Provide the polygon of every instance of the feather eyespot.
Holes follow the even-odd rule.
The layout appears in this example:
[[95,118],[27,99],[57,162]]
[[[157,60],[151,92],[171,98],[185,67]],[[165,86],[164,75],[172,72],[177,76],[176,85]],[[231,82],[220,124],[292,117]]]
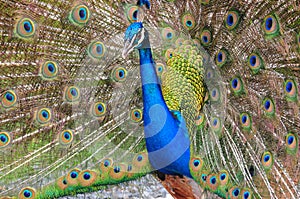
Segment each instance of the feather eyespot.
[[272,99],[270,98],[265,98],[262,103],[263,108],[264,112],[267,116],[273,116],[275,113],[275,105]]
[[79,101],[80,97],[80,91],[78,87],[74,86],[68,86],[67,88],[66,86],[64,93],[64,97],[65,101],[71,103]]
[[241,192],[240,188],[239,188],[235,186],[233,187],[229,190],[230,198],[237,199],[239,196]]
[[195,20],[193,16],[189,13],[183,15],[181,20],[182,22],[183,27],[187,30],[192,30],[195,26]]
[[57,186],[62,190],[65,190],[68,186],[67,180],[66,180],[65,176],[63,176],[59,178],[58,179],[56,182]]
[[215,102],[219,101],[220,97],[220,93],[218,88],[214,88],[209,91],[211,101]]
[[221,67],[225,65],[225,64],[229,62],[228,52],[223,48],[217,52],[216,55],[215,59],[216,63],[217,66]]
[[134,166],[139,168],[144,166],[148,164],[149,160],[148,162],[148,157],[147,153],[139,153],[138,155],[137,153],[133,159],[133,164]]
[[268,38],[272,38],[278,35],[279,35],[280,31],[280,26],[279,21],[276,15],[274,14],[270,14],[272,15],[268,15],[264,18],[263,23],[263,29],[265,33]]
[[37,122],[41,125],[43,125],[47,124],[51,121],[52,117],[52,113],[50,109],[48,108],[42,108],[38,110],[37,110],[35,114],[35,118]]
[[270,168],[272,167],[274,162],[272,154],[269,152],[264,152],[261,157],[261,161],[263,166],[266,170],[272,169]]
[[228,184],[229,180],[229,175],[227,171],[224,170],[220,172],[219,175],[219,179],[221,186],[224,186]]
[[193,157],[195,158],[191,158],[190,162],[189,165],[190,163],[190,168],[193,172],[197,172],[201,170],[203,166],[203,162],[201,158],[199,157]]
[[97,173],[93,171],[89,170],[84,170],[82,171],[81,171],[79,175],[78,180],[80,184],[80,185],[85,187],[90,186],[96,181],[97,177]]
[[73,185],[77,185],[78,183],[78,179],[80,171],[80,170],[75,168],[75,169],[70,170],[68,174],[67,175],[66,179],[68,183],[68,184]]
[[238,11],[237,11],[232,10],[228,12],[225,18],[225,25],[227,29],[231,30],[235,29],[238,25],[240,21],[240,15]]
[[163,27],[162,34],[162,38],[167,41],[172,41],[175,37],[175,31],[170,27],[165,27],[164,29]]
[[111,167],[112,169],[113,164],[113,160],[109,158],[106,158],[108,159],[104,159],[100,164],[100,167],[101,173],[105,173],[109,171],[110,169]]
[[105,115],[106,113],[106,104],[102,102],[97,102],[93,104],[92,107],[92,115],[95,117],[101,117]]
[[287,148],[288,153],[292,154],[296,154],[298,150],[298,137],[295,135],[297,134],[289,133],[286,136],[285,140],[286,146],[286,150]]
[[156,66],[156,71],[159,76],[163,75],[162,74],[165,70],[165,65],[162,63],[157,63]]
[[129,6],[126,11],[125,16],[126,14],[127,19],[130,23],[137,22],[138,18],[138,6],[132,5],[134,6]]
[[211,122],[211,127],[214,132],[218,135],[220,135],[220,133],[222,129],[222,125],[220,119],[216,117],[212,117]]
[[140,109],[133,109],[130,114],[130,117],[133,122],[138,122],[142,121],[142,110]]
[[207,69],[205,78],[209,81],[210,80],[214,79],[215,74],[214,74],[213,70],[209,68],[210,69]]
[[240,123],[243,129],[246,130],[250,130],[252,126],[252,121],[250,115],[247,113],[241,113],[240,116]]
[[204,126],[205,122],[205,118],[204,113],[200,113],[197,117],[195,122],[197,126],[201,126],[200,127]]
[[207,177],[208,181],[207,179],[207,184],[210,190],[211,189],[213,191],[214,191],[218,188],[219,182],[219,181],[215,175],[213,174],[211,174]]
[[90,17],[90,12],[89,8],[85,5],[76,5],[72,10],[69,17],[70,21],[76,25],[80,25],[78,26],[85,25],[87,23]]
[[172,58],[173,56],[174,49],[170,48],[166,50],[165,53],[165,60],[168,60]]
[[34,199],[36,194],[36,193],[35,189],[34,189],[30,187],[27,187],[23,188],[19,193],[19,197],[17,198],[22,199]]
[[210,30],[206,29],[204,29],[201,34],[200,37],[200,41],[203,46],[209,46],[211,44],[212,40],[212,34]]
[[127,70],[123,67],[118,67],[113,70],[111,75],[113,80],[117,82],[122,82],[126,80],[127,74]]
[[124,178],[126,173],[127,168],[125,164],[117,164],[119,165],[114,165],[113,170],[112,168],[109,172],[110,177],[117,180],[120,180]]
[[199,179],[198,181],[201,186],[206,189],[207,187],[208,189],[208,180],[209,172],[206,170],[202,169],[200,173],[199,171]]
[[40,68],[40,73],[41,77],[47,80],[50,80],[56,77],[57,77],[58,71],[58,66],[56,62],[52,61],[47,61],[43,63]]
[[34,21],[29,18],[22,18],[17,21],[16,30],[16,34],[21,38],[25,39],[32,38],[35,34],[36,30],[36,26]]
[[8,109],[12,108],[13,107],[17,104],[17,100],[18,100],[16,93],[12,90],[9,90],[5,91],[1,98],[1,103],[3,107],[3,108]]
[[249,67],[253,74],[257,74],[258,73],[260,69],[264,68],[263,62],[261,56],[257,53],[253,53],[248,56],[247,63]]
[[288,79],[284,81],[284,92],[287,100],[292,101],[297,101],[298,95],[298,90],[294,80],[290,79]]
[[94,41],[96,42],[92,42],[88,47],[88,55],[92,58],[97,59],[101,59],[104,55],[106,51],[106,47],[105,46],[102,42],[98,41]]
[[239,95],[243,93],[244,92],[244,88],[243,83],[239,77],[234,77],[233,79],[232,77],[230,84],[231,88],[235,95]]
[[59,140],[60,144],[64,145],[68,145],[68,144],[72,143],[74,135],[73,131],[69,129],[62,131],[59,135]]
[[7,146],[11,143],[11,137],[9,133],[4,131],[1,131],[0,134],[0,148],[3,148]]
[[244,191],[243,189],[241,194],[243,198],[244,199],[251,199],[252,197],[252,192],[250,190],[246,189],[244,189]]

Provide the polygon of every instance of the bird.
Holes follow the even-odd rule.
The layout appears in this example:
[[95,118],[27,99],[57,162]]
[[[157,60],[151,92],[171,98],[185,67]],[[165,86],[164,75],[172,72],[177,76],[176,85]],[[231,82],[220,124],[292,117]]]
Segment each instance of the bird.
[[96,191],[107,185],[113,185],[137,179],[148,174],[156,175],[166,184],[174,179],[182,186],[190,186],[185,183],[179,183],[180,179],[193,180],[205,191],[223,198],[300,198],[300,154],[299,150],[300,122],[299,84],[300,80],[300,5],[298,1],[249,0],[245,1],[197,0],[141,0],[137,1],[121,0],[68,0],[62,1],[42,0],[2,0],[0,4],[2,11],[0,15],[0,124],[0,198],[54,198]]

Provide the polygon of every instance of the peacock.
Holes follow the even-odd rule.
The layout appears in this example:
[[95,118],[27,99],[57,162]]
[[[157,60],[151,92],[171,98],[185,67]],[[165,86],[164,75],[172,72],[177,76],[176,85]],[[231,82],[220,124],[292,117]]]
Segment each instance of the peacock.
[[[165,184],[174,185],[181,180],[187,179],[196,183],[206,192],[227,199],[282,198],[300,198],[300,147],[299,143],[300,129],[300,2],[296,0],[251,0],[247,1],[197,0],[140,0],[136,1],[122,0],[109,1],[105,0],[0,0],[0,29],[0,198],[32,199],[53,198],[93,192],[104,188],[108,185],[116,186],[127,181],[135,181],[151,173]],[[183,182],[183,189],[191,184]]]

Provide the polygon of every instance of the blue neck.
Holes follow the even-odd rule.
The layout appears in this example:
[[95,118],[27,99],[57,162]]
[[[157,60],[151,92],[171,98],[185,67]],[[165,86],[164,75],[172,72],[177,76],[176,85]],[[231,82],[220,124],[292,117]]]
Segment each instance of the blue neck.
[[167,174],[180,174],[191,177],[189,170],[190,151],[189,147],[190,143],[184,119],[179,120],[172,115],[167,106],[164,100],[158,78],[156,72],[154,61],[152,57],[151,48],[145,48],[143,49],[139,49],[140,61],[140,70],[142,82],[143,100],[144,107],[143,114],[145,139],[149,158],[151,165],[156,169]]

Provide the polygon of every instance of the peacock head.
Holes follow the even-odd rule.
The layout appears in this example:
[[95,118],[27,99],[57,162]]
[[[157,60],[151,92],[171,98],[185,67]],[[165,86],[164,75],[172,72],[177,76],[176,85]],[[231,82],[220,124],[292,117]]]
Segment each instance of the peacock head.
[[142,22],[134,22],[136,23],[132,23],[126,30],[124,40],[124,46],[122,54],[122,57],[125,58],[129,53],[135,49],[150,48],[149,40],[148,37],[148,33],[146,29],[144,27]]

